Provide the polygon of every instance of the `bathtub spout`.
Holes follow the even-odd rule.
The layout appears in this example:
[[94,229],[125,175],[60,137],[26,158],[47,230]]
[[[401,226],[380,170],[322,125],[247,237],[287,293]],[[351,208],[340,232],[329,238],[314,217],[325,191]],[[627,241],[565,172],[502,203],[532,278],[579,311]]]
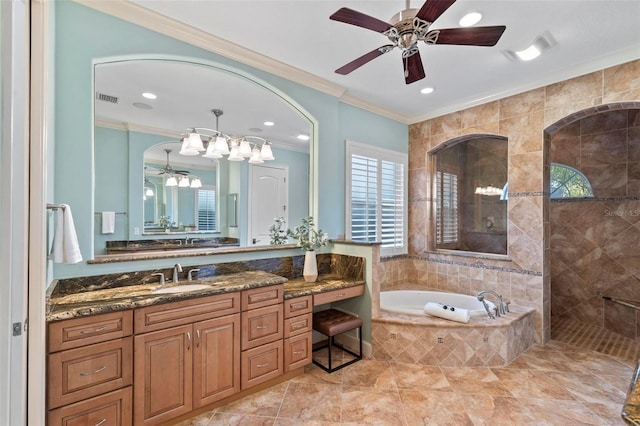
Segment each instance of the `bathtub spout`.
[[[508,308],[505,304],[503,300],[502,296],[491,290],[481,290],[476,296],[478,300],[482,302],[484,307],[488,314],[489,318],[493,319],[497,316],[498,317],[507,313],[508,312]],[[496,313],[495,316],[492,314],[487,304],[484,299],[485,299],[485,294],[491,294],[498,299],[498,305],[496,309]]]

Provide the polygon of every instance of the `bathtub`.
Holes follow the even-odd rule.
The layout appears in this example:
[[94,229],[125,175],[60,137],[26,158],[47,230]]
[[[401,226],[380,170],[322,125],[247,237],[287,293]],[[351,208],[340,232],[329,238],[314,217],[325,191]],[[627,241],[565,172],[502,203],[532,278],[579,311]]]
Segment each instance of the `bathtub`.
[[[472,317],[479,316],[487,316],[487,313],[482,303],[474,296],[446,292],[434,291],[409,290],[380,291],[380,308],[384,311],[410,315],[425,316],[424,307],[427,302],[434,302],[462,309],[467,309]],[[488,300],[486,301],[493,313],[494,304]]]

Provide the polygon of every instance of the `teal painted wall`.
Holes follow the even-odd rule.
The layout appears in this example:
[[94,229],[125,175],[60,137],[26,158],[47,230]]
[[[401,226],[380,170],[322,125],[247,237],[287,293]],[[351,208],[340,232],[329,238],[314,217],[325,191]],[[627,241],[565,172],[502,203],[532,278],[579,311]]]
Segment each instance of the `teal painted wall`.
[[[276,76],[255,69],[193,46],[131,24],[72,2],[55,2],[55,126],[54,139],[55,159],[54,202],[69,204],[72,208],[80,246],[84,259],[91,259],[93,250],[92,239],[94,234],[93,195],[94,172],[93,168],[94,148],[91,142],[93,133],[92,114],[93,93],[92,84],[92,62],[101,58],[128,55],[172,55],[215,63],[247,72],[285,93],[305,109],[317,122],[318,177],[319,191],[317,198],[319,212],[318,223],[332,238],[344,232],[344,139],[388,147],[391,143],[394,149],[406,152],[408,143],[408,130],[406,125],[363,110],[342,104],[337,98]],[[74,265],[53,265],[53,277],[66,277],[101,274],[112,268],[102,265],[88,265],[84,262]],[[129,179],[142,179],[142,168],[130,169]],[[129,234],[133,234],[134,220],[128,218]],[[134,204],[130,193],[129,208]],[[174,260],[166,260],[165,265],[173,264]],[[239,186],[246,188],[246,181]],[[253,256],[265,256],[258,253]]]

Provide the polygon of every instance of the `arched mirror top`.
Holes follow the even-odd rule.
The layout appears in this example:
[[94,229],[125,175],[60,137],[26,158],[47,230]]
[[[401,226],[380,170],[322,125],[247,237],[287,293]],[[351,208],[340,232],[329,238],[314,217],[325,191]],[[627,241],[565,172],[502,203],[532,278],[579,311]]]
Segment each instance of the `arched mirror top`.
[[[169,216],[167,206],[172,190],[164,192],[164,205],[151,203],[146,197],[145,179],[150,180],[159,192],[163,187],[162,179],[154,179],[149,167],[154,168],[156,176],[167,162],[176,168],[198,172],[190,175],[206,174],[201,170],[209,170],[217,176],[208,186],[216,189],[216,224],[213,232],[217,238],[232,237],[238,240],[240,247],[251,246],[251,214],[247,207],[251,205],[250,172],[253,168],[246,157],[241,162],[229,161],[228,155],[215,161],[202,157],[202,151],[197,155],[180,154],[182,138],[195,128],[204,135],[225,134],[231,141],[244,137],[258,147],[269,141],[275,161],[264,161],[270,166],[296,173],[296,187],[289,202],[301,204],[286,207],[297,215],[289,219],[292,223],[314,212],[313,171],[313,146],[317,125],[314,119],[286,94],[266,83],[244,72],[215,64],[179,58],[130,57],[97,61],[94,68],[94,91],[95,195],[94,211],[125,211],[118,219],[116,235],[102,235],[98,230],[94,235],[94,250],[96,255],[107,254],[108,241],[124,241],[145,239],[150,233],[145,224],[158,225],[162,216]],[[127,197],[117,193],[111,205],[106,200],[108,194],[118,192],[112,187],[102,188],[105,182],[111,185],[110,177],[118,167],[128,179]],[[113,161],[101,155],[116,148],[105,148],[114,132],[120,132],[120,146],[129,151]],[[191,212],[183,212],[181,232],[197,231],[197,207],[194,221]],[[163,155],[167,144],[175,144],[168,161],[153,153],[155,148],[161,147]],[[205,148],[210,141],[204,136]]]

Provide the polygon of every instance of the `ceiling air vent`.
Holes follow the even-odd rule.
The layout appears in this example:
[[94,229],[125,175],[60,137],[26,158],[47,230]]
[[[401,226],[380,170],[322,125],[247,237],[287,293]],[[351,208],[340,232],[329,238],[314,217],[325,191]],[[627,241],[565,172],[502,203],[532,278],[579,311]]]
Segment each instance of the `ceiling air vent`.
[[118,97],[96,92],[96,99],[100,101],[103,101],[113,103],[115,104],[118,103]]

